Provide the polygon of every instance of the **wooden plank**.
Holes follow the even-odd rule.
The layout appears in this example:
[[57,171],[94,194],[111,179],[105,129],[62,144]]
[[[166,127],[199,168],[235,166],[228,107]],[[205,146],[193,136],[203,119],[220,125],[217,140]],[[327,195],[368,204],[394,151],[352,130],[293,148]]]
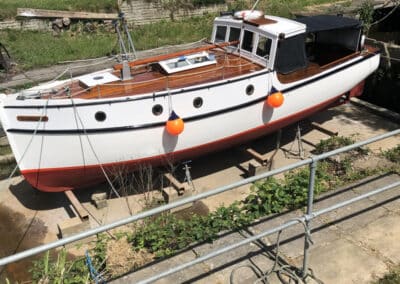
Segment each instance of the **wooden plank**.
[[89,216],[88,217],[88,213],[83,207],[79,201],[71,190],[67,190],[69,191],[64,191],[65,194],[69,200],[79,216],[81,220],[88,220]]
[[330,136],[336,136],[338,135],[338,131],[335,131],[328,129],[325,127],[315,122],[313,122],[312,121],[311,126],[314,128]]
[[118,19],[118,14],[103,13],[81,12],[71,11],[49,10],[41,9],[21,8],[17,8],[17,17],[40,18],[61,18],[84,19],[90,19],[109,20]]
[[302,137],[301,139],[302,141],[303,142],[315,148],[316,146],[317,145],[309,140]]
[[246,152],[250,154],[256,161],[263,165],[264,164],[268,161],[268,157],[267,159],[266,155],[263,155],[259,153],[253,149],[252,148],[248,148],[247,150],[246,148]]
[[184,184],[180,183],[171,173],[167,173],[163,175],[165,176],[164,177],[170,182],[173,187],[177,190],[178,194],[180,194],[184,192],[186,188]]

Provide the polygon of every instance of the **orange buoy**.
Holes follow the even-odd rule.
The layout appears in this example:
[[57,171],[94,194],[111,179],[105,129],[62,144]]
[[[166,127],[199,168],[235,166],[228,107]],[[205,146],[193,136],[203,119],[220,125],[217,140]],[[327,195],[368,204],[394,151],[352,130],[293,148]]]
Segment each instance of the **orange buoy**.
[[182,133],[184,129],[184,123],[182,119],[173,111],[172,112],[167,122],[166,123],[166,128],[167,132],[171,135],[176,136]]
[[271,94],[267,97],[267,101],[268,105],[272,107],[272,108],[276,108],[281,106],[282,105],[284,101],[284,97],[282,93],[279,91],[277,91]]

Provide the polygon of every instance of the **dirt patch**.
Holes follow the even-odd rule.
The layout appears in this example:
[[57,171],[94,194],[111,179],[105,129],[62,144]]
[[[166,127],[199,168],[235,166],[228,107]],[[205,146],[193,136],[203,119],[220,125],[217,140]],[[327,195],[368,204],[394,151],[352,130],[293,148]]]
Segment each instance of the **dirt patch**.
[[[16,252],[25,250],[32,247],[39,245],[44,238],[47,232],[47,228],[41,220],[35,217],[28,219],[22,214],[11,209],[3,204],[0,204],[0,257],[4,257],[12,254]],[[7,265],[3,272],[1,267],[0,270],[0,283],[5,283],[5,279],[8,278],[13,283],[22,282],[31,280],[31,276],[29,270],[33,258],[29,258],[18,262]]]
[[354,160],[352,164],[354,169],[357,170],[364,170],[382,168],[390,168],[394,166],[396,164],[378,155],[372,154],[368,154],[370,155],[359,157],[360,158]]
[[127,239],[128,238],[124,237],[118,240],[110,240],[107,244],[106,256],[107,258],[107,269],[113,278],[114,277],[121,275],[138,267],[140,267],[154,259],[154,255],[143,249],[136,251],[132,250],[132,245],[128,243]]

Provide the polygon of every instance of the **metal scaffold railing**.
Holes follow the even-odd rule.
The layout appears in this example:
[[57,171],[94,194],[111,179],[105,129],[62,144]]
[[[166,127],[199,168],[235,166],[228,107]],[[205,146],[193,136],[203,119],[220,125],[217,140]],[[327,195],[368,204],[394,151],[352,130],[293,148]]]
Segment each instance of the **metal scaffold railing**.
[[315,175],[318,161],[325,159],[329,157],[355,149],[362,146],[400,134],[400,129],[393,131],[325,153],[305,159],[287,166],[283,167],[224,186],[199,194],[181,199],[172,203],[161,206],[120,220],[112,223],[88,230],[75,235],[64,238],[57,241],[32,248],[0,259],[0,267],[40,253],[104,232],[163,212],[196,201],[228,191],[238,187],[244,185],[281,173],[307,165],[309,165],[310,169],[307,208],[306,214],[301,217],[291,220],[284,224],[270,229],[230,245],[213,251],[207,254],[163,272],[157,274],[138,283],[150,283],[167,276],[224,253],[267,236],[281,231],[292,226],[302,223],[305,228],[305,235],[304,255],[302,271],[302,278],[306,277],[308,272],[308,251],[310,243],[310,224],[311,220],[321,215],[393,188],[400,186],[400,181],[385,186],[356,197],[313,212]]

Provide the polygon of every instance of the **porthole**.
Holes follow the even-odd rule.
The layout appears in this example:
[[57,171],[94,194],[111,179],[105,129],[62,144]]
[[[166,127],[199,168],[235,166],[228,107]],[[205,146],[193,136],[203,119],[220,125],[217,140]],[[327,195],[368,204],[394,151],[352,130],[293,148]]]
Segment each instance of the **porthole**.
[[161,105],[157,104],[158,105],[154,105],[152,109],[153,114],[157,116],[162,114],[163,110],[163,107]]
[[251,95],[254,93],[254,86],[252,85],[248,85],[246,88],[246,94],[250,96]]
[[193,101],[193,106],[196,108],[200,108],[203,104],[203,99],[200,97],[196,97]]
[[105,121],[106,117],[106,113],[102,111],[99,111],[95,113],[95,119],[100,122],[101,122]]

